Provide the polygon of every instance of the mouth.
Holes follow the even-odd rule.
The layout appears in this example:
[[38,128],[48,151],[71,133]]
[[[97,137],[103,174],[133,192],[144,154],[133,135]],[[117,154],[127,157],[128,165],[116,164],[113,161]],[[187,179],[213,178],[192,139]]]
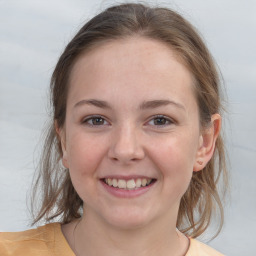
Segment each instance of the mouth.
[[107,186],[119,189],[126,190],[136,190],[141,188],[150,186],[151,185],[156,182],[156,179],[152,178],[145,178],[127,179],[129,180],[114,178],[104,178],[100,180],[105,183]]

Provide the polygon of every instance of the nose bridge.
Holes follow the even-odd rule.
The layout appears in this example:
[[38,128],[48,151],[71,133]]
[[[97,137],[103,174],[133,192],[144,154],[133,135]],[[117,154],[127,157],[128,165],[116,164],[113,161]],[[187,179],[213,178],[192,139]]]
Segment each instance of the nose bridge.
[[111,144],[110,153],[110,157],[115,160],[117,160],[121,162],[127,162],[142,159],[144,155],[143,149],[141,144],[139,128],[135,125],[130,122],[124,122],[124,123],[116,127],[116,128],[113,133],[113,139]]

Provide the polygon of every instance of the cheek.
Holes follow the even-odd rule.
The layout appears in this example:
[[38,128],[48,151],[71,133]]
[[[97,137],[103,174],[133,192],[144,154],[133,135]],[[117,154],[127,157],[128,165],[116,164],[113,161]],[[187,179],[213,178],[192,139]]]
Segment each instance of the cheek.
[[153,149],[155,153],[152,153],[152,159],[154,156],[154,161],[159,169],[161,175],[163,180],[166,191],[172,190],[175,194],[175,190],[179,194],[183,194],[186,190],[188,186],[192,176],[194,163],[196,154],[196,144],[194,139],[189,139],[185,136],[177,137],[164,140],[161,144],[161,147],[158,147],[157,150]]
[[89,174],[95,173],[96,170],[101,161],[104,156],[106,150],[104,144],[105,146],[104,140],[103,142],[101,138],[97,139],[87,134],[81,133],[72,134],[68,139],[69,142],[67,146],[67,157],[71,174],[76,175],[78,179]]
[[84,202],[88,202],[93,195],[97,194],[97,190],[95,184],[98,178],[98,173],[97,171],[104,157],[105,151],[104,144],[94,139],[93,140],[88,136],[83,136],[82,134],[70,137],[69,141],[67,154],[68,156],[69,170],[72,182],[75,189],[80,197]]
[[189,156],[185,151],[175,145],[171,145],[173,146],[167,146],[166,148],[162,147],[163,148],[158,151],[156,158],[157,156],[158,165],[162,173],[162,174],[165,178],[170,176],[178,179],[180,176],[180,178],[184,178],[191,173],[192,173],[193,169],[193,163],[194,163],[192,155]]
[[175,169],[182,171],[186,167],[190,169],[189,167],[192,167],[195,160],[197,145],[197,143],[195,139],[193,139],[197,136],[187,136],[183,134],[175,136],[175,135],[165,139],[161,141],[160,146],[156,147],[152,147],[152,151],[154,150],[156,155],[159,160],[159,163],[163,163],[165,166],[168,165],[171,167],[175,167]]

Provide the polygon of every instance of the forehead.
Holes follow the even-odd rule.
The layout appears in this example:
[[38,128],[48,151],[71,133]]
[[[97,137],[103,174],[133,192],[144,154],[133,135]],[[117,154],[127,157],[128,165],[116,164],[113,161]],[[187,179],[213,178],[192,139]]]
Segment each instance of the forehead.
[[186,92],[193,96],[193,80],[192,75],[188,69],[181,62],[174,51],[167,45],[155,40],[138,37],[109,41],[97,46],[79,57],[72,70],[70,78],[70,93],[72,96],[79,96],[82,88],[89,95],[93,92],[103,95],[112,95],[121,90],[123,94],[130,93],[132,88],[134,91],[134,96],[142,95],[150,97],[150,94],[156,96],[168,92],[174,96],[178,91],[183,92],[180,97]]
[[167,44],[160,41],[139,36],[135,36],[133,37],[128,37],[119,39],[111,40],[100,42],[91,47],[83,52],[77,59],[75,63],[71,72],[71,79],[73,79],[76,72],[83,66],[82,68],[97,68],[101,66],[107,67],[106,62],[109,66],[112,65],[118,65],[129,62],[130,64],[141,65],[145,64],[157,67],[168,67],[167,63],[170,64],[170,60],[174,60],[179,62],[182,66],[182,60],[176,52]]

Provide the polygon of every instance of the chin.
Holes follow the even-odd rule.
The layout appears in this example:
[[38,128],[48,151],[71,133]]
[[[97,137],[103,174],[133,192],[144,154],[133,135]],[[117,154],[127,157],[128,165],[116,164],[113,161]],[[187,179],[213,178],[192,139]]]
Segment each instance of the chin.
[[143,227],[149,223],[151,218],[146,214],[139,211],[137,212],[126,210],[122,211],[116,211],[108,216],[107,215],[105,220],[112,226],[116,228],[128,230],[132,230],[137,229]]

